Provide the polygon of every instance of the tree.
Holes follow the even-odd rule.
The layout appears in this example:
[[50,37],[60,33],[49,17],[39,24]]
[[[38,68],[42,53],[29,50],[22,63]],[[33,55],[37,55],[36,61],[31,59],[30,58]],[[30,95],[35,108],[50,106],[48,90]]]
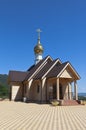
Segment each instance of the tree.
[[0,84],[0,97],[3,98],[8,97],[9,92],[8,87],[4,86],[6,85]]

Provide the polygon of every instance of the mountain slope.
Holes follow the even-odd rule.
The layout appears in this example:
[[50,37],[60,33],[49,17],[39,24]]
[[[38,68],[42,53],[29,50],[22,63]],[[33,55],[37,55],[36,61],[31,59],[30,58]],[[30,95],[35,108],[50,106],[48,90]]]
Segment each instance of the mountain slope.
[[7,82],[8,78],[8,75],[4,74],[0,74],[0,96],[1,98],[8,97],[9,93],[9,87]]
[[7,84],[8,76],[7,74],[0,74],[0,84],[1,84],[8,87],[8,82]]

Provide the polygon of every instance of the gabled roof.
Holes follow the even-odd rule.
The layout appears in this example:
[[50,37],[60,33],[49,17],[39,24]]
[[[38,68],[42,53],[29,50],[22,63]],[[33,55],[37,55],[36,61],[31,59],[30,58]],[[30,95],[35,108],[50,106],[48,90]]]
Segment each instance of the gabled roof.
[[20,71],[9,71],[9,83],[10,81],[13,82],[22,82],[25,78],[29,72],[28,71],[24,72]]
[[39,62],[38,64],[31,66],[28,70],[24,72],[20,71],[16,71],[12,70],[14,71],[9,71],[9,82],[21,82],[29,80],[36,74],[40,71],[39,70],[43,68],[48,61],[53,61],[51,57],[49,56],[46,57]]
[[56,64],[58,65],[62,64],[61,63],[59,59],[57,59],[46,63],[46,65],[37,73],[38,74],[34,76],[34,79],[39,79],[44,78],[47,74]]
[[14,82],[12,81],[17,82],[17,81],[20,82],[27,81],[28,79],[28,81],[33,78],[34,80],[38,79],[42,79],[46,77],[47,78],[58,77],[62,76],[60,75],[66,70],[64,69],[68,69],[73,76],[77,79],[80,79],[80,77],[76,71],[73,67],[69,62],[61,63],[61,61],[59,59],[53,60],[52,59],[50,56],[48,56],[46,57],[40,61],[40,62],[35,65],[31,66],[26,72],[18,71],[9,71],[9,82]]
[[47,78],[51,77],[49,78],[55,77],[59,76],[58,75],[68,63],[69,62],[66,62],[58,66],[54,66],[52,69],[46,76]]
[[45,76],[48,78],[56,77],[60,77],[60,76],[67,67],[70,67],[71,71],[73,71],[73,72],[76,77],[76,79],[80,79],[80,77],[76,71],[69,62],[64,62],[66,63],[62,63],[62,64],[58,66],[54,66],[52,70]]
[[68,64],[68,65],[75,74],[78,80],[81,78],[80,76],[75,69],[69,61]]
[[48,60],[53,61],[51,57],[49,56],[46,57],[39,62],[33,67],[32,66],[32,70],[31,68],[29,72],[31,73],[28,73],[28,74],[24,80],[27,81],[25,80],[29,80],[36,74],[44,67]]

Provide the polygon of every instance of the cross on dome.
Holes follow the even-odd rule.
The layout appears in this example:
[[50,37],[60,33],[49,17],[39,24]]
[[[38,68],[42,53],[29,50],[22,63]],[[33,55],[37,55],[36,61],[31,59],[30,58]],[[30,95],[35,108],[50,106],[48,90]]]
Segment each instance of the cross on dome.
[[40,33],[43,32],[39,29],[36,30],[36,31],[38,34],[38,39],[40,39]]
[[36,30],[36,31],[38,34],[38,40],[36,46],[34,47],[35,59],[35,64],[37,64],[41,59],[42,61],[42,55],[44,50],[43,47],[40,42],[40,33],[43,32],[39,29]]

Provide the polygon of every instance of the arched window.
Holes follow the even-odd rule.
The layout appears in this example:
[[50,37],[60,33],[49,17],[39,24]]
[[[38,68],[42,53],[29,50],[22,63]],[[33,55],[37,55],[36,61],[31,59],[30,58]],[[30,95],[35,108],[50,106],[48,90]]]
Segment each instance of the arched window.
[[39,93],[40,87],[41,86],[37,85],[37,93]]

